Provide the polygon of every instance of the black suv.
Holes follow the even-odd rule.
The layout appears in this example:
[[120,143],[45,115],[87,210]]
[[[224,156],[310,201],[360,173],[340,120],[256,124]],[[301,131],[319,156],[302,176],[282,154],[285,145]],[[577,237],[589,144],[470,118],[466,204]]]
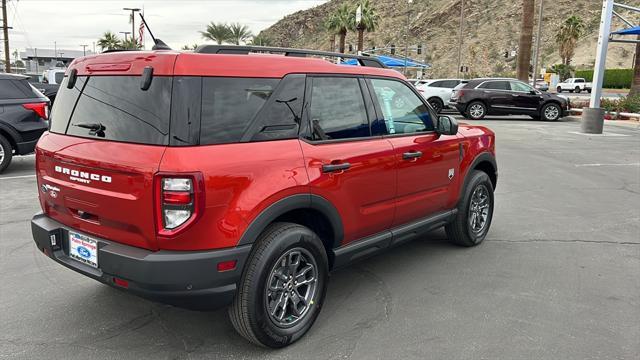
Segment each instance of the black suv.
[[13,155],[25,155],[33,152],[36,144],[41,135],[48,129],[49,99],[28,83],[27,76],[7,74],[0,74],[0,172],[4,171],[9,165]]
[[466,85],[454,91],[449,105],[454,107],[466,118],[477,120],[483,119],[487,115],[528,115],[535,119],[543,119],[547,121],[554,121],[567,115],[570,105],[568,98],[552,94],[540,92],[524,82],[514,79],[481,78],[469,81]]

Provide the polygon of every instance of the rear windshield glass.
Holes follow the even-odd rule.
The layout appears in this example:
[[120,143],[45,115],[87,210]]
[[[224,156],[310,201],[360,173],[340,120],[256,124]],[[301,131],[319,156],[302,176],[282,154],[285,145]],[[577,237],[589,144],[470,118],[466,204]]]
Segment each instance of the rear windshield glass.
[[53,76],[55,76],[55,80],[56,84],[60,84],[62,81],[64,77],[64,72],[58,72]]
[[67,89],[65,78],[57,96],[51,117],[51,131],[76,136],[126,142],[159,145],[168,145],[172,78],[158,76],[154,77],[149,89],[145,91],[140,89],[140,76],[93,76],[91,77],[79,77],[73,89]]

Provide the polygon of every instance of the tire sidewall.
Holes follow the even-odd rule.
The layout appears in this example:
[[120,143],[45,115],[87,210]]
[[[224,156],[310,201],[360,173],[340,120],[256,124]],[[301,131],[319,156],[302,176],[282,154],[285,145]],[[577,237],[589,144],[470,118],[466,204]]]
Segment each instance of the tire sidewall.
[[[428,102],[437,114],[441,113],[444,108],[444,103],[441,99],[433,97],[435,98],[429,98]],[[435,103],[437,106],[432,105]]]
[[[494,192],[492,183],[487,174],[483,172],[475,172],[469,182],[466,189],[463,206],[459,211],[461,211],[464,220],[466,233],[469,238],[474,244],[478,244],[482,242],[486,236],[490,228],[492,220],[494,208]],[[490,201],[489,213],[487,219],[487,223],[481,232],[477,233],[472,230],[468,220],[469,209],[471,204],[471,199],[475,190],[479,185],[483,185],[488,189]]]
[[[482,120],[487,114],[487,106],[483,103],[479,101],[475,101],[471,103],[470,103],[466,111],[470,119],[477,120]],[[478,117],[474,117],[471,113],[471,107],[475,106],[473,105],[478,105],[482,106],[483,110],[483,114],[482,115]]]
[[[262,254],[257,264],[258,274],[250,286],[249,293],[249,312],[256,321],[253,325],[256,337],[265,345],[276,348],[287,346],[297,340],[305,334],[313,324],[318,316],[325,297],[328,278],[328,263],[326,253],[320,240],[311,230],[301,226],[297,226],[280,234]],[[317,276],[318,282],[313,307],[309,309],[304,319],[297,324],[289,328],[281,328],[275,325],[267,313],[264,305],[265,299],[265,287],[273,267],[282,254],[295,247],[301,247],[309,251],[315,259],[317,266]]]
[[[545,105],[544,105],[541,110],[541,115],[540,113],[541,118],[545,120],[546,121],[556,121],[560,119],[561,113],[562,112],[561,107],[554,103],[550,103]],[[546,113],[546,109],[553,106],[557,108],[558,110],[558,117],[557,117],[553,119],[547,118]]]
[[9,142],[4,136],[0,135],[0,146],[3,148],[4,152],[4,157],[2,161],[1,163],[0,161],[0,173],[4,171],[9,165],[12,159],[13,153],[13,148],[12,148],[10,143]]

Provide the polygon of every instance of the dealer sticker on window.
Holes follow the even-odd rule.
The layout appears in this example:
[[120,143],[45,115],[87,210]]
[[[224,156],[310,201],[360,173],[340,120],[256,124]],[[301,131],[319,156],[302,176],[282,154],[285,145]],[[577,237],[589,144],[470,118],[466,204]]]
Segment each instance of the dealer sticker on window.
[[98,247],[97,241],[87,236],[70,231],[69,232],[69,256],[73,259],[96,268],[98,267]]

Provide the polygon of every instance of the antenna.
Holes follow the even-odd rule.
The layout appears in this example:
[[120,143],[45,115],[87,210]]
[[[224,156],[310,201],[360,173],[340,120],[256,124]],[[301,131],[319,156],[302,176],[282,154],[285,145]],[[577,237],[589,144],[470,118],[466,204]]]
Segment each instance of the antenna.
[[149,33],[149,34],[154,42],[154,47],[153,45],[152,50],[171,50],[171,48],[165,43],[162,40],[155,38],[150,28],[145,20],[143,15],[141,14],[143,13],[138,13],[141,19]]

